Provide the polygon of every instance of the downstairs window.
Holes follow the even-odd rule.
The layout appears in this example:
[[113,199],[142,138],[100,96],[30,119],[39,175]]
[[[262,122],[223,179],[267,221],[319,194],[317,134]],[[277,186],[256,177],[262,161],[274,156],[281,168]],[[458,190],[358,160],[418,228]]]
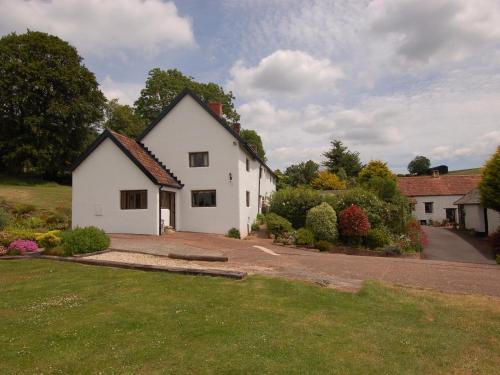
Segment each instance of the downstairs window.
[[147,190],[121,190],[120,193],[120,207],[122,210],[137,209],[147,209]]

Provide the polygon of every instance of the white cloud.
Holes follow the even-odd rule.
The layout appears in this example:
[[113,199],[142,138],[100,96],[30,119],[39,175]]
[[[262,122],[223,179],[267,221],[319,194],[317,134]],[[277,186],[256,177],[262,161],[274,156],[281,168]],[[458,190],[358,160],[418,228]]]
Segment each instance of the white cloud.
[[123,51],[148,54],[153,56],[160,50],[190,47],[196,45],[190,18],[179,16],[175,3],[171,1],[164,2],[160,0],[122,0],[118,1],[102,0],[48,0],[32,0],[22,1],[0,0],[0,33],[6,33],[16,31],[22,33],[28,29],[47,32],[67,40],[78,48],[80,52],[86,55],[105,55],[119,51]]
[[140,91],[143,87],[143,85],[134,83],[124,82],[118,82],[113,80],[110,76],[106,76],[100,84],[100,88],[108,100],[117,98],[121,104],[133,105],[134,101],[139,97]]
[[322,91],[333,88],[335,81],[343,76],[341,69],[333,65],[329,59],[318,59],[302,51],[282,50],[278,50],[270,55],[262,59],[257,66],[251,67],[245,67],[242,61],[238,61],[232,68],[230,72],[232,78],[227,86],[236,91],[241,95],[249,96],[272,92],[280,94],[300,95],[310,93],[315,90]]
[[372,30],[377,34],[389,37],[392,41],[396,53],[407,61],[425,64],[453,60],[461,60],[480,48],[498,42],[500,37],[500,3],[496,0],[431,0],[427,1],[417,0],[374,0],[367,9],[373,19]]

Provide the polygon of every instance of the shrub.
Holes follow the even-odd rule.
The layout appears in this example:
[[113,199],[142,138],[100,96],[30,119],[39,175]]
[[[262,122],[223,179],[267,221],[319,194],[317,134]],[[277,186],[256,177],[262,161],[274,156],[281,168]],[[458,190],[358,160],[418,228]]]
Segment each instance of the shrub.
[[90,227],[78,228],[61,233],[63,241],[62,245],[65,255],[69,255],[94,252],[104,250],[108,247],[110,242],[109,238],[104,231],[91,225]]
[[290,222],[286,219],[274,213],[269,213],[266,217],[267,229],[269,233],[277,237],[287,232],[291,232],[293,228]]
[[17,227],[8,227],[4,230],[14,239],[21,239],[35,241],[36,239],[36,234],[34,230],[32,229],[23,228]]
[[321,190],[341,190],[346,189],[347,185],[345,181],[341,180],[337,175],[328,171],[320,171],[316,177],[312,180],[311,185],[314,189]]
[[23,228],[30,229],[40,229],[45,227],[45,221],[38,217],[32,216],[17,222],[17,225]]
[[371,249],[379,248],[383,247],[388,244],[389,244],[390,241],[389,236],[383,229],[375,228],[377,229],[370,229],[368,232],[366,239],[366,245]]
[[331,242],[335,241],[338,235],[337,226],[337,221],[336,214],[334,210],[331,206],[324,202],[319,205],[310,209],[307,214],[306,223],[306,227],[312,231],[314,235],[317,240],[323,240]]
[[322,252],[325,251],[330,251],[333,247],[334,246],[331,242],[322,240],[315,242],[315,248]]
[[385,220],[387,216],[387,211],[385,203],[375,194],[361,188],[354,188],[329,197],[327,201],[334,209],[338,213],[344,209],[354,205],[361,207],[368,217],[371,226],[375,228],[384,226]]
[[232,238],[240,239],[241,237],[240,232],[239,230],[235,228],[232,228],[228,231],[227,236],[227,237]]
[[399,255],[402,253],[401,248],[399,245],[395,244],[391,245],[387,245],[383,247],[383,250],[385,254],[390,255]]
[[53,230],[57,229],[59,230],[63,230],[69,227],[69,223],[70,221],[69,216],[63,214],[58,212],[52,212],[47,215],[45,219],[46,225],[49,229]]
[[351,206],[340,211],[339,216],[339,226],[342,236],[349,237],[359,237],[366,236],[370,229],[370,225],[368,217],[364,211],[361,207],[355,205],[351,205]]
[[256,222],[260,225],[262,225],[266,223],[265,216],[264,214],[260,213],[258,215],[257,213]]
[[284,245],[292,245],[296,243],[296,232],[292,230],[291,231],[282,233],[275,238],[275,242],[280,243]]
[[500,230],[499,228],[496,232],[492,233],[489,237],[489,241],[493,251],[494,255],[500,255]]
[[19,215],[26,215],[31,213],[35,211],[36,209],[37,208],[33,205],[31,204],[17,204],[12,210],[14,214]]
[[413,219],[408,225],[407,230],[407,235],[409,242],[403,249],[404,251],[411,252],[421,252],[428,243],[427,235],[425,233],[422,229],[421,225],[417,221]]
[[4,229],[6,227],[10,220],[10,216],[7,211],[2,208],[0,208],[0,230]]
[[2,246],[7,247],[10,243],[16,239],[12,234],[6,231],[0,231],[0,246]]
[[38,246],[36,242],[29,240],[15,240],[9,244],[9,250],[16,250],[20,252],[20,253],[29,252],[34,252],[38,250]]
[[318,191],[309,188],[301,187],[287,187],[274,193],[271,200],[270,211],[285,218],[296,228],[304,227],[307,213],[311,208],[320,204],[322,200]]
[[37,233],[35,238],[38,244],[42,247],[46,249],[54,248],[54,247],[58,246],[62,243],[62,239],[59,237],[60,231],[58,230],[53,230],[55,231],[51,231],[44,233]]
[[295,238],[295,244],[301,246],[313,246],[315,241],[314,233],[310,230],[306,228],[300,228],[297,232]]
[[256,222],[254,222],[251,227],[251,230],[254,232],[256,232],[260,230],[260,225]]

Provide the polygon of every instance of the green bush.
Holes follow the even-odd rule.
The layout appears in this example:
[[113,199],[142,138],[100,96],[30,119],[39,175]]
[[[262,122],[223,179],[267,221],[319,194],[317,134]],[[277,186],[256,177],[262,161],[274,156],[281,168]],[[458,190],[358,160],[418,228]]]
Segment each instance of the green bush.
[[386,232],[385,230],[378,228],[374,229],[370,229],[368,232],[366,239],[366,244],[370,249],[374,249],[383,247],[388,244],[389,244],[390,240],[389,236]]
[[256,232],[260,230],[260,225],[256,222],[254,222],[251,227],[251,230],[254,232]]
[[31,213],[35,211],[36,209],[37,208],[33,205],[31,204],[17,204],[12,210],[14,214],[19,215],[26,215]]
[[307,213],[311,208],[320,204],[322,200],[320,193],[317,191],[309,188],[301,187],[287,187],[277,191],[273,194],[269,211],[285,218],[296,228],[304,227]]
[[53,230],[55,231],[51,231],[44,233],[37,233],[35,238],[37,243],[42,247],[46,249],[54,248],[62,244],[62,239],[63,238],[59,237],[60,231],[58,230]]
[[309,229],[305,228],[300,228],[297,232],[295,238],[295,244],[301,246],[313,246],[315,241],[314,233]]
[[261,213],[260,213],[258,214],[257,215],[256,220],[257,224],[262,225],[266,223],[265,219],[265,215]]
[[10,220],[10,216],[9,213],[2,208],[0,208],[0,230],[4,229],[6,227]]
[[25,240],[30,240],[35,241],[36,239],[36,234],[35,230],[29,228],[13,227],[9,227],[5,228],[5,230],[13,239],[14,240],[20,239]]
[[288,232],[284,232],[276,237],[275,240],[276,243],[280,243],[284,245],[292,245],[296,243],[296,232],[293,230],[292,230]]
[[91,225],[90,227],[78,228],[62,232],[61,235],[63,240],[62,245],[65,255],[70,255],[84,253],[89,253],[104,250],[108,248],[110,243],[110,239],[104,231]]
[[70,220],[69,216],[66,215],[58,212],[50,212],[45,218],[45,222],[48,229],[54,230],[58,229],[59,230],[64,230],[68,228],[69,226]]
[[241,237],[240,232],[239,230],[235,228],[232,228],[228,231],[227,236],[227,237],[232,238],[240,239]]
[[360,206],[367,215],[372,228],[383,227],[387,213],[387,209],[385,203],[375,194],[369,191],[367,191],[361,188],[355,188],[338,194],[329,198],[327,203],[331,204],[335,211],[338,212],[353,205]]
[[315,248],[322,252],[326,251],[330,251],[333,247],[334,246],[331,242],[322,240],[315,242]]
[[40,229],[44,228],[46,224],[44,220],[38,217],[34,216],[19,220],[16,223],[17,226],[27,229]]
[[268,233],[272,234],[277,237],[287,232],[291,232],[293,229],[291,223],[286,219],[274,213],[270,213],[266,215],[266,220]]
[[324,202],[319,205],[310,209],[307,214],[306,223],[306,227],[312,231],[316,239],[332,242],[336,240],[338,236],[336,211],[328,204]]

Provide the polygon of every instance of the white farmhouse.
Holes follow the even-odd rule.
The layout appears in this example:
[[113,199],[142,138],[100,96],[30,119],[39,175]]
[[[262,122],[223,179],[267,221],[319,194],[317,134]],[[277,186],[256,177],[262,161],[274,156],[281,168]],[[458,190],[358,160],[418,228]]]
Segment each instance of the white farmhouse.
[[397,182],[398,187],[403,194],[412,199],[414,206],[413,216],[423,225],[429,225],[433,223],[440,223],[444,221],[456,223],[458,219],[457,214],[457,206],[455,202],[477,186],[480,182],[481,176],[475,175],[440,175],[436,172],[431,176],[398,177]]
[[272,171],[259,157],[252,146],[248,144],[239,136],[240,124],[229,125],[224,119],[220,102],[207,104],[189,90],[184,90],[136,140],[106,129],[73,166],[72,227],[97,226],[110,233],[161,234],[167,225],[181,231],[187,231],[224,234],[233,227],[239,229],[243,238],[247,235],[257,215],[267,203],[275,187],[276,177]]
[[484,208],[481,204],[480,193],[479,188],[475,188],[454,203],[458,205],[459,223],[462,228],[475,231],[475,232],[487,235],[494,232],[500,228],[500,214],[498,211],[488,208]]

